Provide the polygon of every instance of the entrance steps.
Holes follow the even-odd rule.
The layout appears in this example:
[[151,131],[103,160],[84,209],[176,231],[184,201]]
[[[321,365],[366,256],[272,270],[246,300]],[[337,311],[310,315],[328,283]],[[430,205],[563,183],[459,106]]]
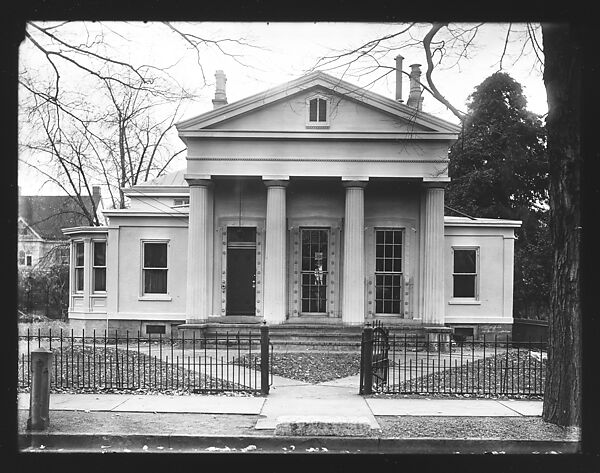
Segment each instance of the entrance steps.
[[[360,351],[363,326],[345,326],[340,324],[287,322],[282,324],[269,326],[270,341],[275,351]],[[238,343],[238,337],[242,345],[247,345],[250,341],[254,345],[260,345],[260,328],[262,324],[252,323],[210,323],[178,325],[179,339],[183,334],[186,340],[190,339],[194,336],[198,340],[206,338],[209,345],[214,345],[216,338],[219,345],[228,343],[232,345]],[[410,347],[418,346],[424,344],[425,338],[423,327],[415,324],[407,325],[394,324],[386,326],[389,330],[390,336],[396,336],[396,344],[405,344]]]

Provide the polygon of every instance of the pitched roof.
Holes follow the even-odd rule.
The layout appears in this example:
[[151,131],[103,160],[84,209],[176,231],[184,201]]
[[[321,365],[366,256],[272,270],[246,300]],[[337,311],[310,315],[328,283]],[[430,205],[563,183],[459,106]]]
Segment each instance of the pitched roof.
[[[19,196],[19,216],[44,239],[56,240],[65,238],[60,228],[89,225],[90,223],[79,206],[75,198],[70,196]],[[82,199],[87,209],[92,210],[91,198],[85,195]],[[99,194],[95,194],[93,198],[97,208],[101,198]]]
[[422,111],[416,112],[414,108],[382,95],[357,86],[320,71],[316,71],[249,97],[248,97],[217,108],[175,124],[181,137],[195,129],[204,128],[265,106],[276,101],[288,98],[305,90],[315,87],[322,87],[351,99],[356,100],[428,128],[438,133],[448,133],[455,134],[460,132],[460,126]]

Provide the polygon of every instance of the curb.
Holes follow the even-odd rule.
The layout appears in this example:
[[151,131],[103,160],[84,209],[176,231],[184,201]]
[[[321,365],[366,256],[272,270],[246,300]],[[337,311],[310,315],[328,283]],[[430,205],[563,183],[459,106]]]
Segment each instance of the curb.
[[411,454],[452,454],[459,453],[476,454],[489,453],[493,454],[570,453],[581,453],[581,444],[577,441],[543,440],[456,439],[434,438],[408,438],[320,437],[274,436],[204,436],[190,435],[100,434],[53,434],[32,432],[19,435],[19,449],[29,451],[40,452],[62,450],[70,452],[83,451],[121,452],[125,449],[132,451],[162,452],[251,453],[364,453]]

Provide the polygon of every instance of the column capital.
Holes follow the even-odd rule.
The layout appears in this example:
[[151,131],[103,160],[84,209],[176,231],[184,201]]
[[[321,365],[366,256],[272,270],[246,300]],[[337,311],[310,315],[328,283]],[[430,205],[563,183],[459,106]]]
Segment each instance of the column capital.
[[449,183],[449,181],[423,181],[422,184],[423,188],[428,189],[445,189],[446,187]]
[[266,180],[263,180],[264,185],[267,187],[287,187],[289,183],[289,180],[279,179],[270,179]]
[[342,186],[346,188],[363,188],[363,189],[367,186],[368,182],[369,181],[357,180],[343,180],[342,182]]
[[188,174],[184,174],[184,178],[187,182],[189,186],[207,187],[212,186],[213,182],[210,175],[202,175]]

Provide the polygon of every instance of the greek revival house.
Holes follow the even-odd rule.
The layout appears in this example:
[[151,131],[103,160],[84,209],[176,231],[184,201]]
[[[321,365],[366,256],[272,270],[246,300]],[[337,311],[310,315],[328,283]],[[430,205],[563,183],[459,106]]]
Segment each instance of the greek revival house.
[[104,211],[108,226],[64,228],[71,241],[72,284],[69,318],[87,328],[114,328],[166,333],[183,324],[241,324],[266,321],[270,324],[317,324],[360,325],[379,318],[391,326],[458,327],[480,333],[510,331],[512,320],[514,230],[521,222],[444,216],[444,188],[448,181],[448,148],[458,137],[459,127],[422,111],[419,84],[419,66],[413,65],[408,103],[402,101],[401,80],[397,81],[396,99],[384,97],[318,71],[234,103],[227,103],[224,74],[219,70],[213,110],[177,124],[179,135],[187,147],[187,169],[124,190],[132,202],[128,209]]

